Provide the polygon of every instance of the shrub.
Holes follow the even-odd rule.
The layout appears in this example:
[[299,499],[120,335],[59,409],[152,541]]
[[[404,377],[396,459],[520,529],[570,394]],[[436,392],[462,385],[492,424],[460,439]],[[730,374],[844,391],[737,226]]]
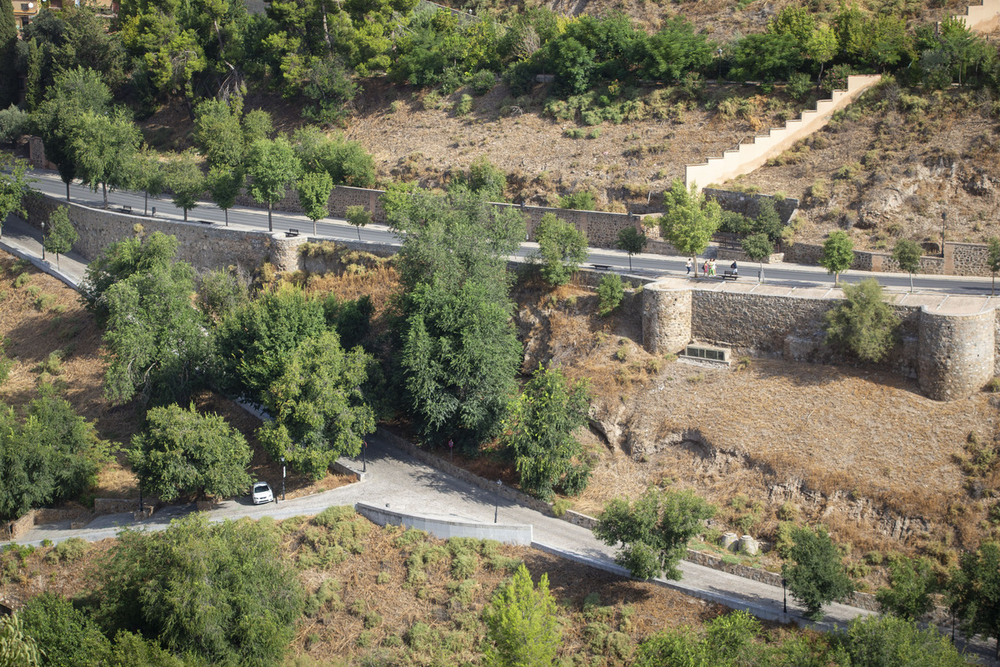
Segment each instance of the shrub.
[[466,115],[470,113],[472,109],[473,99],[471,95],[467,94],[462,94],[459,101],[455,106],[455,115],[460,116]]
[[845,300],[825,314],[827,342],[841,347],[852,352],[864,361],[877,362],[883,360],[895,344],[896,327],[899,323],[899,318],[888,304],[882,300],[882,287],[873,279],[867,279],[856,285],[848,285],[844,287]]
[[89,548],[89,544],[84,540],[80,538],[69,538],[55,546],[51,551],[46,554],[46,560],[51,563],[65,562],[69,563],[77,561],[81,559]]
[[619,306],[624,297],[624,286],[620,276],[614,273],[605,275],[601,278],[598,287],[598,295],[599,299],[598,314],[603,317],[607,316]]
[[593,192],[584,190],[559,197],[559,207],[564,209],[585,210],[596,210],[596,198]]
[[471,78],[470,85],[475,95],[481,96],[487,93],[493,88],[496,83],[496,75],[490,70],[483,69],[475,73]]
[[794,99],[801,101],[808,97],[813,88],[813,84],[811,78],[808,74],[801,72],[795,72],[789,78],[786,88],[786,92]]
[[547,575],[543,573],[536,588],[527,569],[521,564],[512,579],[497,592],[490,604],[484,611],[484,619],[486,626],[486,647],[484,653],[484,662],[488,665],[547,665],[553,662],[561,640],[561,630],[557,614],[557,606],[549,591]]

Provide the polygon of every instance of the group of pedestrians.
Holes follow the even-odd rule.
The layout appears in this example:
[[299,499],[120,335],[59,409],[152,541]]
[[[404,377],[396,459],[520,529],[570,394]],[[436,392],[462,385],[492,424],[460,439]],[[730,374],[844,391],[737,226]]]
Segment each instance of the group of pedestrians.
[[[716,268],[716,259],[706,259],[702,265],[701,269],[704,277],[714,277],[717,275]],[[686,274],[690,276],[692,271],[692,268],[695,267],[695,260],[693,257],[689,257],[686,262]],[[733,274],[738,274],[738,266],[736,261],[734,260],[730,266],[730,269]],[[695,268],[695,272],[697,275],[697,268]]]

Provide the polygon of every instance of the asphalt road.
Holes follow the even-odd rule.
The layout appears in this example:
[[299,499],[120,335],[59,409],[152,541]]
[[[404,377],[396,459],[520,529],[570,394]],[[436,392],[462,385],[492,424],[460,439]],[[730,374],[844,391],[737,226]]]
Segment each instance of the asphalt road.
[[[646,277],[685,273],[685,258],[650,254],[635,255],[632,259],[630,272],[628,255],[619,251],[591,247],[587,263],[606,265],[623,272]],[[835,279],[822,268],[795,264],[779,263],[764,266],[766,283],[792,287],[833,287]],[[915,290],[921,292],[941,292],[960,295],[988,296],[991,291],[991,278],[915,275],[913,281]],[[853,283],[873,276],[885,287],[901,290],[909,288],[910,278],[907,274],[875,273],[849,271],[841,275],[841,282]],[[234,227],[267,229],[267,210],[251,208],[234,208],[229,211],[229,224]],[[329,219],[317,223],[316,235],[334,240],[358,240],[358,229],[340,219]],[[65,185],[54,171],[33,170],[29,173],[35,180],[32,187],[49,195],[62,198],[66,195]],[[312,234],[312,222],[300,214],[275,211],[272,216],[275,231],[296,229],[305,234]],[[145,205],[144,194],[125,191],[109,192],[109,203],[112,208],[131,206],[133,214],[142,214]],[[398,236],[386,226],[374,224],[360,229],[360,239],[367,241],[386,244],[400,244]],[[70,188],[71,200],[77,203],[99,208],[103,206],[102,194],[75,182]],[[225,214],[213,204],[204,202],[188,212],[189,220],[204,220],[224,225]],[[167,198],[150,198],[148,204],[150,211],[155,207],[156,217],[162,219],[183,219],[183,212]],[[741,267],[741,281],[756,280],[758,265],[743,263]],[[537,244],[525,242],[515,255],[522,260],[537,249]],[[720,265],[720,273],[726,266]]]

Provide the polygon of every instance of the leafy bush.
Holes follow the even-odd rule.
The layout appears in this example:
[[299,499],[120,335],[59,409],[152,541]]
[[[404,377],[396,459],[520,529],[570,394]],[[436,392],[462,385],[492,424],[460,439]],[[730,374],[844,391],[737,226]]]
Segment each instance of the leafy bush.
[[688,542],[700,529],[703,521],[714,516],[716,508],[691,492],[660,491],[650,488],[643,496],[632,503],[624,499],[613,500],[607,504],[594,529],[595,536],[610,546],[620,545],[614,561],[625,567],[637,578],[644,579],[662,575],[672,579],[679,579],[681,575],[676,565],[683,556]]
[[279,533],[272,522],[230,521],[211,525],[205,515],[193,515],[173,522],[167,530],[158,533],[122,532],[105,560],[97,566],[103,586],[97,598],[101,600],[100,616],[108,630],[125,629],[159,637],[164,646],[176,653],[190,652],[201,659],[216,664],[278,665],[294,635],[296,621],[304,609],[304,597],[296,574],[280,556]]
[[845,285],[844,290],[845,299],[825,315],[827,342],[837,345],[852,352],[864,361],[877,362],[885,358],[895,344],[896,328],[899,323],[899,318],[888,304],[883,301],[881,286],[873,279],[867,279],[855,285]]
[[594,193],[590,191],[584,190],[559,197],[559,207],[564,209],[585,210],[596,210],[596,199]]
[[811,78],[808,74],[801,72],[796,72],[790,75],[785,91],[795,100],[801,101],[808,97],[814,86]]
[[477,72],[471,77],[470,85],[473,91],[477,96],[481,96],[487,93],[493,88],[496,83],[496,75],[491,71],[483,69]]
[[548,577],[543,573],[536,588],[527,569],[521,564],[510,581],[500,589],[484,612],[486,628],[484,663],[488,665],[551,665],[559,648],[561,633],[556,604],[549,591]]
[[30,114],[22,110],[13,104],[6,109],[0,111],[0,143],[11,144],[15,142],[30,130]]
[[619,306],[624,297],[624,286],[621,278],[616,272],[602,276],[598,286],[598,295],[599,299],[598,314],[603,317],[608,315]]
[[463,94],[460,98],[459,102],[455,104],[455,115],[460,116],[469,114],[472,110],[473,100],[472,96],[468,94]]

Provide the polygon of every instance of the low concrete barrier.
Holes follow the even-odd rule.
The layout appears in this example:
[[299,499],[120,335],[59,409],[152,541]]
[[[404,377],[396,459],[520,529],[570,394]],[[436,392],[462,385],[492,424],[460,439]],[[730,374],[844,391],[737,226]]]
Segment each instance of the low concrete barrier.
[[448,539],[454,537],[467,537],[477,539],[489,539],[512,545],[531,546],[533,529],[531,525],[487,524],[440,519],[403,513],[360,502],[354,506],[357,512],[380,526],[394,525],[423,530],[441,539]]

